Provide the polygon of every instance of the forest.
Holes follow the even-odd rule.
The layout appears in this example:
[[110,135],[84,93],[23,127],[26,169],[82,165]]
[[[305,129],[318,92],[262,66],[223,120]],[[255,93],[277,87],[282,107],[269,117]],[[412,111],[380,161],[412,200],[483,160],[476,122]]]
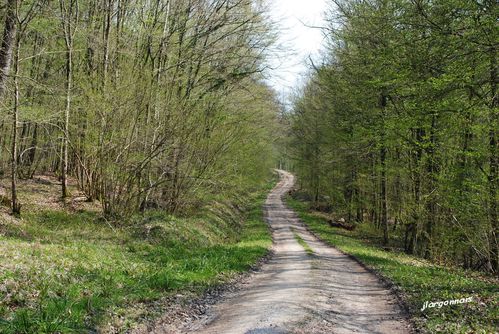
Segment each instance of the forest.
[[265,81],[269,54],[273,51],[275,36],[263,2],[247,0],[6,0],[0,3],[0,109],[0,333],[76,333],[115,332],[133,328],[159,314],[169,294],[191,290],[202,292],[246,270],[269,251],[270,237],[263,220],[261,206],[271,178],[279,126],[280,105],[275,93]]
[[[493,333],[498,328],[499,264],[499,103],[497,89],[498,3],[490,0],[282,0],[0,0],[0,334],[58,333],[201,333],[212,334],[285,333],[305,334],[358,333]],[[322,33],[321,52],[289,65],[295,52],[282,38],[311,47],[315,40],[311,31]],[[318,26],[299,19],[301,11],[319,17],[316,6],[326,9]],[[275,78],[282,74],[293,91],[283,93]],[[304,67],[304,73],[285,74],[292,66]],[[280,18],[275,6],[291,10]],[[295,22],[296,28],[284,29],[284,22]]]
[[440,1],[406,0],[345,1],[334,0],[334,9],[328,16],[326,61],[313,65],[312,74],[304,88],[297,96],[289,122],[291,127],[287,153],[307,195],[317,209],[334,212],[349,224],[364,226],[385,245],[441,263],[498,273],[498,224],[498,143],[499,115],[497,89],[498,6],[495,1],[444,0]]
[[[201,205],[212,194],[244,192],[245,187],[260,182],[272,163],[272,125],[278,109],[273,93],[262,81],[266,55],[271,47],[273,38],[259,4],[248,0],[228,1],[181,0],[175,1],[84,0],[32,1],[11,0],[5,3],[0,12],[5,19],[1,59],[0,91],[3,113],[1,126],[1,172],[12,181],[9,194],[5,196],[15,214],[22,214],[22,203],[18,200],[16,183],[18,179],[28,179],[37,174],[54,173],[61,181],[61,198],[68,197],[67,179],[74,176],[88,201],[98,200],[106,217],[115,218],[124,217],[149,207],[162,208],[172,213]],[[245,108],[250,100],[252,109]]]

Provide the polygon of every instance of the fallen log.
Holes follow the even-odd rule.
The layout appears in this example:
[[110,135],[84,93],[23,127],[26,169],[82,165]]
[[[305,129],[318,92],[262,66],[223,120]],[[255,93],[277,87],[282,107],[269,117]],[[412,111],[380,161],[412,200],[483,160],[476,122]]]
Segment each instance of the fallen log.
[[355,225],[344,223],[346,222],[330,220],[328,222],[331,227],[335,227],[344,229],[350,231],[354,230],[355,229]]

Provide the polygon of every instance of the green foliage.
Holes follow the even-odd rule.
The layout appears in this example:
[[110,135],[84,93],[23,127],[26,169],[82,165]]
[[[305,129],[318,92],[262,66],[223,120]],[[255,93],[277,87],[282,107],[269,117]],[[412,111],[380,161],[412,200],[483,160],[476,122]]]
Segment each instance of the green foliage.
[[[395,284],[400,290],[418,327],[428,333],[493,333],[497,327],[499,297],[498,281],[494,278],[481,276],[474,272],[440,266],[421,259],[398,252],[389,252],[367,243],[363,237],[357,231],[351,232],[331,227],[326,220],[310,213],[308,204],[288,197],[286,201],[299,215],[300,219],[317,235],[323,240],[343,251],[354,256],[362,262]],[[471,303],[421,310],[425,302],[452,300],[468,297],[474,297]]]
[[259,259],[267,253],[272,241],[267,225],[263,219],[262,206],[268,187],[244,202],[244,210],[236,214],[240,233],[235,233],[233,225],[227,223],[230,219],[221,219],[207,210],[195,217],[187,218],[176,217],[161,212],[149,213],[144,217],[135,216],[134,221],[119,227],[112,227],[101,220],[96,214],[87,212],[71,213],[44,210],[25,215],[22,225],[16,229],[9,227],[0,238],[0,333],[64,333],[85,332],[111,325],[122,330],[133,327],[142,317],[154,315],[153,303],[168,295],[179,293],[198,294],[207,288],[224,282],[239,273],[249,269]]
[[330,16],[335,15],[327,32],[329,46],[327,62],[314,71],[304,89],[296,99],[294,109],[289,118],[291,125],[289,150],[301,190],[307,193],[316,208],[324,208],[352,223],[368,222],[377,228],[379,235],[388,236],[387,244],[441,263],[454,263],[464,267],[497,272],[499,263],[498,216],[498,155],[497,134],[498,124],[496,47],[497,31],[494,26],[495,7],[492,1],[477,2],[457,0],[447,1],[351,1],[336,1]]
[[[14,64],[18,70],[19,116],[17,148],[19,177],[30,178],[35,174],[65,174],[62,147],[68,142],[68,175],[78,180],[79,187],[90,200],[98,200],[107,219],[118,220],[150,208],[162,209],[174,214],[197,209],[207,203],[211,197],[223,193],[228,197],[234,192],[245,194],[250,188],[264,184],[274,162],[274,143],[279,109],[273,92],[263,81],[267,50],[271,47],[274,38],[261,6],[245,0],[228,7],[224,1],[201,1],[194,3],[185,0],[135,1],[126,0],[103,3],[92,1],[56,1],[34,0],[21,2],[18,14],[19,63]],[[0,131],[2,149],[12,146],[12,124],[5,122]],[[10,170],[8,155],[0,156],[0,173]],[[5,110],[10,110],[14,94],[8,93],[3,98]]]
[[304,249],[309,255],[313,255],[314,253],[312,249],[300,235],[295,232],[293,233],[294,237],[297,241]]

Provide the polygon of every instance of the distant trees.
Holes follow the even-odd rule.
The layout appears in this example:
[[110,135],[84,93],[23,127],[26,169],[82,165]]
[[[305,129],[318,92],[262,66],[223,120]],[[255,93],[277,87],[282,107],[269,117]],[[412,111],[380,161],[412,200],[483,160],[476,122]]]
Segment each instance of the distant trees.
[[317,205],[322,201],[332,205],[334,210],[351,221],[366,222],[377,228],[385,244],[401,245],[406,251],[439,261],[456,263],[465,267],[498,272],[498,264],[497,169],[498,155],[497,54],[496,1],[440,1],[404,0],[346,1],[334,0],[329,15],[329,57],[327,62],[315,70],[303,92],[297,99],[291,119],[292,152],[295,160],[294,164],[303,186]]
[[[248,187],[265,179],[272,161],[275,120],[278,108],[272,93],[263,83],[261,74],[265,67],[265,57],[273,41],[259,3],[251,0],[77,0],[40,3],[35,0],[8,1],[2,12],[5,25],[0,61],[1,68],[0,87],[16,87],[17,95],[4,94],[4,109],[8,108],[8,101],[14,102],[19,130],[18,136],[8,136],[13,131],[17,135],[17,125],[8,125],[3,119],[0,129],[2,147],[12,147],[12,177],[30,178],[36,173],[53,172],[61,178],[61,197],[67,197],[67,175],[74,176],[89,200],[99,200],[107,217],[119,217],[152,207],[174,212],[202,204],[205,199],[231,192],[244,193]],[[7,81],[12,52],[18,55],[12,86]],[[15,43],[19,19],[29,15],[29,20],[22,22],[24,32]]]

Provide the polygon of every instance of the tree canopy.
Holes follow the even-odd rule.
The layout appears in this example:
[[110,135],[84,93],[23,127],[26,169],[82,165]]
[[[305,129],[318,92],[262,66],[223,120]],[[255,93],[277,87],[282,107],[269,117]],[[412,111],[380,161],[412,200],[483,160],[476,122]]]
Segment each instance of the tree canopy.
[[350,222],[374,225],[385,244],[401,247],[408,253],[413,253],[444,263],[455,263],[465,267],[493,271],[498,271],[498,151],[497,40],[497,2],[490,1],[443,0],[439,1],[413,0],[333,0],[327,17],[329,25],[325,31],[328,40],[327,60],[319,66],[314,66],[308,82],[297,98],[291,116],[291,140],[288,150],[302,187],[310,196],[317,208],[327,207]]
[[261,3],[248,0],[59,0],[9,0],[0,13],[5,19],[2,50],[0,61],[4,75],[0,77],[0,89],[3,114],[0,127],[2,151],[0,157],[1,171],[12,178],[12,212],[20,214],[22,204],[17,201],[16,180],[42,173],[55,173],[62,181],[61,197],[68,196],[67,176],[75,178],[89,201],[99,200],[107,217],[119,217],[152,207],[174,212],[201,205],[205,200],[221,194],[243,195],[247,188],[259,183],[266,178],[273,163],[275,126],[279,108],[272,90],[264,83],[263,74],[273,37]]

